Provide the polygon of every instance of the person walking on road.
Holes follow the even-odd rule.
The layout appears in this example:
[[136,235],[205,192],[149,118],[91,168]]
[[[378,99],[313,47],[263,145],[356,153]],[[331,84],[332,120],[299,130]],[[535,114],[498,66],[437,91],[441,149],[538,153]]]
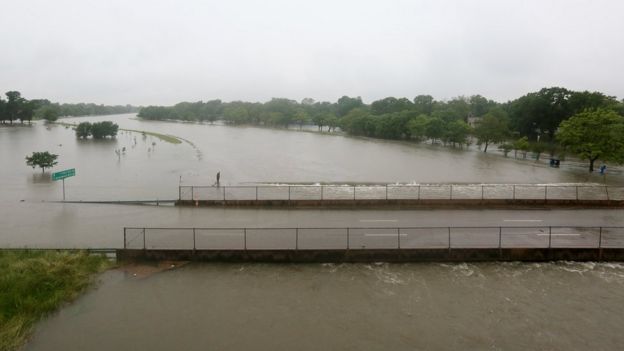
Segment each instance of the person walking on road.
[[220,184],[220,171],[218,171],[216,175],[216,183],[218,187]]

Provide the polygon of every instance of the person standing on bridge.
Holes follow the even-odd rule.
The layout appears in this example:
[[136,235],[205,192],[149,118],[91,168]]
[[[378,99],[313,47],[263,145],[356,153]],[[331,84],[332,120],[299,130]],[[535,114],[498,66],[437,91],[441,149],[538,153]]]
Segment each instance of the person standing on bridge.
[[216,175],[216,183],[218,187],[220,184],[220,171],[218,171]]

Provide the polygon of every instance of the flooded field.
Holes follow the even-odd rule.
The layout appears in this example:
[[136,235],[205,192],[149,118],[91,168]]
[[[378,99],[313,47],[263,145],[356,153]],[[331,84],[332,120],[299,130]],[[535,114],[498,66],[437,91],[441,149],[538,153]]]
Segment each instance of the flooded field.
[[131,115],[122,115],[63,119],[66,124],[84,121],[112,120],[122,128],[174,135],[183,139],[181,144],[172,144],[151,135],[143,135],[138,132],[121,131],[116,140],[77,140],[72,129],[62,125],[46,125],[40,122],[30,127],[0,128],[0,147],[4,164],[0,172],[3,182],[0,201],[28,200],[32,201],[61,199],[61,184],[49,180],[49,173],[44,174],[25,165],[24,156],[34,151],[46,150],[59,155],[59,163],[52,171],[76,167],[76,176],[66,181],[67,200],[125,200],[178,198],[178,184],[195,185],[213,185],[217,171],[221,171],[221,185],[316,183],[359,184],[494,183],[573,183],[586,182],[616,185],[624,185],[624,178],[618,169],[612,167],[607,178],[587,172],[584,164],[566,163],[559,169],[550,168],[546,163],[505,158],[495,152],[488,153],[409,143],[367,139],[285,130],[202,124],[142,121]]
[[562,262],[538,264],[500,263],[484,264],[324,264],[311,265],[215,264],[196,264],[142,278],[131,272],[113,271],[106,273],[98,287],[39,325],[35,334],[25,350],[166,350],[247,349],[268,350],[285,349],[314,350],[325,349],[360,350],[619,350],[624,340],[620,329],[624,319],[624,266],[619,264]]

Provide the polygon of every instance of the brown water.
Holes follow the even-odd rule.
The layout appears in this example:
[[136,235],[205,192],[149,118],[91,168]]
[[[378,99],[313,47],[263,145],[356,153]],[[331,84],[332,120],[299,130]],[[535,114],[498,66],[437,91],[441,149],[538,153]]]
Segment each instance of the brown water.
[[[607,178],[588,173],[584,164],[564,162],[561,169],[552,169],[545,163],[503,157],[494,150],[486,153],[410,143],[367,139],[274,129],[150,121],[137,120],[133,114],[100,117],[72,118],[64,121],[75,123],[85,121],[112,120],[123,128],[151,131],[178,136],[190,141],[177,145],[164,142],[152,136],[143,137],[140,133],[120,132],[118,139],[105,141],[77,140],[72,129],[63,126],[38,123],[32,127],[0,128],[0,154],[2,159],[0,201],[20,201],[60,200],[62,195],[60,182],[55,182],[26,166],[23,158],[33,151],[47,150],[59,154],[59,163],[52,171],[76,167],[76,176],[66,180],[67,199],[72,200],[109,200],[172,199],[178,196],[177,184],[208,185],[214,184],[216,172],[221,171],[221,184],[226,185],[257,183],[482,183],[570,183],[583,182],[624,184],[624,178],[619,169],[610,167]],[[115,153],[115,149],[127,149],[120,158]]]
[[[622,341],[624,265],[559,263],[551,264],[260,265],[195,264],[142,279],[116,271],[105,273],[99,286],[39,325],[26,350],[154,350],[257,349],[416,350],[420,349],[565,350],[619,350]],[[68,199],[108,200],[177,198],[179,183],[212,185],[216,172],[221,170],[222,184],[275,183],[570,183],[583,182],[624,184],[620,171],[611,167],[607,179],[587,173],[583,164],[565,162],[560,170],[529,160],[515,160],[492,153],[446,149],[441,147],[258,128],[138,121],[131,114],[88,119],[116,121],[121,127],[177,135],[192,142],[175,145],[135,133],[121,133],[115,141],[77,141],[71,128],[38,124],[32,127],[0,128],[0,247],[120,247],[123,226],[269,226],[360,225],[377,220],[396,220],[397,225],[502,225],[508,220],[543,220],[542,224],[621,225],[621,210],[561,211],[346,211],[237,210],[42,203],[61,198],[61,184],[25,166],[23,157],[31,152],[47,150],[61,155],[56,170],[76,167],[76,176],[66,181]],[[118,157],[113,150],[126,147],[126,154]]]
[[292,350],[620,350],[624,339],[621,332],[624,321],[624,265],[604,263],[561,263],[414,264],[321,264],[305,265],[221,264],[197,264],[139,279],[116,270],[105,273],[99,286],[39,325],[26,350]]

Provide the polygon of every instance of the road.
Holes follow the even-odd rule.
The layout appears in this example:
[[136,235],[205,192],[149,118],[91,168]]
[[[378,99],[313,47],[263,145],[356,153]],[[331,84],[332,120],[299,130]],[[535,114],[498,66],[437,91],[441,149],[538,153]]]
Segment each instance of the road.
[[[283,209],[240,209],[121,205],[73,204],[30,202],[0,202],[0,247],[7,248],[29,247],[42,248],[123,248],[123,227],[217,227],[221,228],[322,227],[366,227],[370,228],[391,227],[499,227],[542,227],[555,226],[624,226],[624,209],[584,209],[476,210],[425,210]],[[396,230],[354,230],[350,239],[355,241],[359,237],[367,239],[368,247],[396,245]],[[573,229],[553,230],[557,241],[579,238],[591,242],[597,240],[593,232],[585,236]],[[414,230],[401,232],[403,245],[418,245],[414,238],[423,236]],[[454,232],[453,242],[459,244],[473,238],[475,234],[465,230],[461,232]],[[530,232],[531,242],[543,243],[547,239],[546,232],[537,229]],[[479,231],[489,246],[498,234],[497,230]],[[268,246],[272,239],[265,235],[258,240],[252,231],[249,244],[261,245],[262,240]],[[443,233],[438,233],[430,238],[431,244],[444,245]],[[527,234],[517,230],[508,229],[505,233],[519,237]],[[313,233],[302,233],[300,245],[306,245],[305,240]],[[361,246],[361,242],[353,241],[354,247]],[[334,233],[334,237],[340,237],[340,233]]]

